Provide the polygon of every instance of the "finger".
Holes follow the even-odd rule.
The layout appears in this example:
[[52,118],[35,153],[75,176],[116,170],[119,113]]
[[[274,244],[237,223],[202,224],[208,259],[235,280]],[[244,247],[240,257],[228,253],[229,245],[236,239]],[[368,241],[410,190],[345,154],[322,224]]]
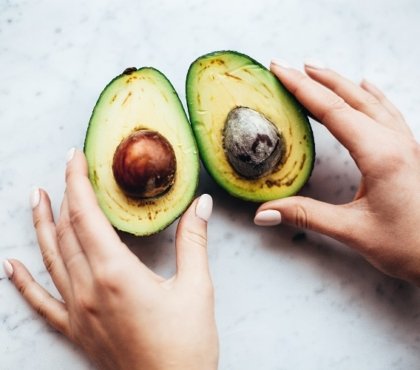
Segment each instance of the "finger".
[[69,274],[73,292],[77,292],[82,287],[87,288],[92,282],[92,274],[90,265],[70,222],[67,192],[66,192],[63,199],[59,221],[57,225],[57,237],[59,249],[61,255],[64,263]]
[[280,222],[301,228],[315,231],[326,235],[341,241],[349,241],[351,238],[355,229],[353,210],[346,205],[334,205],[318,201],[310,198],[298,196],[267,202],[260,206],[256,213],[254,221],[257,225],[264,226],[269,226],[281,223]]
[[318,121],[322,122],[333,135],[348,149],[355,160],[368,157],[372,152],[376,150],[374,140],[369,140],[366,138],[374,138],[378,130],[378,125],[370,118],[364,114],[350,107],[343,99],[339,97],[333,92],[310,78],[301,72],[291,68],[281,66],[274,61],[271,65],[271,70],[281,81],[284,85],[297,99],[305,107],[309,110]]
[[207,194],[204,194],[195,200],[181,218],[178,225],[176,236],[176,250],[177,270],[179,275],[190,276],[209,276],[207,249],[207,223],[211,215],[213,202],[211,196]]
[[53,297],[42,287],[35,281],[30,273],[22,263],[16,260],[7,260],[11,267],[11,271],[9,271],[9,277],[24,298],[35,311],[39,314],[53,327],[68,337],[70,336],[70,330],[68,312],[65,305]]
[[402,114],[384,94],[381,90],[371,83],[364,79],[359,86],[363,89],[372,95],[384,106],[394,119],[396,127],[412,137],[413,135],[411,130],[407,124]]
[[126,248],[109,222],[99,207],[97,203],[96,197],[88,177],[88,168],[86,160],[82,152],[75,150],[72,159],[68,162],[66,174],[67,190],[69,214],[71,224],[80,242],[82,248],[86,254],[90,262],[107,258],[115,258],[115,254]]
[[33,218],[33,222],[36,232],[38,242],[43,259],[44,264],[52,279],[56,287],[66,302],[71,295],[71,286],[68,273],[58,247],[56,229],[51,208],[51,203],[47,193],[43,190],[39,189],[35,189],[32,194]]
[[333,70],[322,67],[316,67],[311,64],[305,64],[305,71],[311,78],[333,91],[352,107],[357,110],[362,112],[376,121],[390,128],[395,129],[398,125],[394,117],[389,112],[380,102],[377,98],[363,89],[358,85],[340,75]]

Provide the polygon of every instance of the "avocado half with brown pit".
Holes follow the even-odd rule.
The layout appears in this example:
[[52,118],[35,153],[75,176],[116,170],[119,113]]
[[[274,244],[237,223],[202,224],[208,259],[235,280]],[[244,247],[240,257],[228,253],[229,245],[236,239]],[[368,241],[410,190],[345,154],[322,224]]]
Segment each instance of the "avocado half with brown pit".
[[149,235],[157,232],[169,225],[185,210],[192,200],[198,183],[199,165],[198,152],[192,130],[180,101],[173,87],[163,74],[152,68],[129,68],[110,82],[101,93],[92,114],[86,136],[84,148],[89,168],[89,176],[100,206],[110,221],[117,229],[136,235]]
[[232,51],[221,51],[204,55],[192,63],[187,76],[186,89],[187,102],[191,123],[203,163],[216,182],[231,194],[242,199],[259,202],[290,196],[299,191],[309,178],[313,167],[315,155],[313,135],[309,122],[303,108],[270,71],[248,56]]

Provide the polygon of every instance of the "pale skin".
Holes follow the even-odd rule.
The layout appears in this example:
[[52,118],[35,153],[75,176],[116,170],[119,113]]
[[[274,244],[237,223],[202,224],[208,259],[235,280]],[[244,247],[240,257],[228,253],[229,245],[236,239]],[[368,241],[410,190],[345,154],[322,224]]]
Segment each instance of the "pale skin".
[[54,298],[34,280],[23,264],[16,260],[8,260],[14,270],[10,278],[27,301],[48,323],[82,348],[99,369],[184,370],[213,370],[217,368],[218,356],[218,340],[214,314],[214,299],[207,258],[207,221],[211,212],[211,197],[205,195],[194,201],[179,222],[176,238],[177,272],[171,279],[165,279],[151,271],[124,245],[99,208],[87,175],[87,164],[83,153],[76,151],[67,166],[66,177],[67,186],[58,221],[54,223],[50,201],[46,192],[41,190],[39,203],[33,208],[33,218],[39,244],[45,265],[64,301]]
[[352,202],[341,205],[332,205],[309,198],[297,196],[265,203],[257,210],[256,223],[268,225],[282,222],[321,233],[343,242],[361,254],[372,264],[385,273],[420,285],[420,247],[418,233],[420,221],[420,148],[402,115],[377,87],[364,80],[359,86],[330,69],[308,65],[304,66],[306,74],[275,61],[271,66],[272,71],[292,94],[305,106],[315,119],[322,123],[348,150],[360,170],[362,177],[359,188]]
[[[54,298],[34,280],[22,263],[16,260],[7,260],[5,266],[6,272],[26,300],[51,325],[81,347],[100,369],[169,370],[216,369],[218,360],[218,339],[214,316],[214,299],[207,258],[207,222],[212,208],[207,196],[198,208],[196,199],[179,222],[176,241],[177,274],[169,279],[164,279],[150,270],[124,245],[99,208],[87,176],[86,160],[81,152],[77,151],[67,165],[66,180],[67,186],[59,218],[55,224],[47,192],[41,190],[39,201],[33,209],[34,224],[45,265],[62,297],[62,301]],[[277,62],[271,64],[271,70],[308,110],[319,121],[347,148],[362,173],[362,181],[353,202],[342,205],[333,205],[299,196],[264,203],[257,211],[255,223],[268,226],[282,222],[326,234],[351,246],[383,272],[420,285],[420,252],[416,230],[420,220],[420,149],[402,115],[378,88],[365,81],[359,86],[328,69],[305,65],[306,74]]]

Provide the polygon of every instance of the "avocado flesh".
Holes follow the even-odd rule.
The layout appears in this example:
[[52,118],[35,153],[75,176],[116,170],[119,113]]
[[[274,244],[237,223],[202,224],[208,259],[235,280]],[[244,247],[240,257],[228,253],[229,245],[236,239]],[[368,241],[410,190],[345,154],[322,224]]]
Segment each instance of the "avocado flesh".
[[[260,202],[290,196],[299,191],[308,179],[313,168],[315,153],[313,135],[308,119],[303,108],[270,71],[248,56],[232,51],[221,51],[204,55],[191,64],[187,77],[186,95],[190,119],[203,163],[215,181],[232,195],[246,200]],[[256,179],[247,178],[238,173],[231,165],[223,145],[225,124],[230,112],[239,107],[246,107],[258,112],[275,125],[282,139],[283,149],[282,157],[276,167],[270,172]]]
[[[89,177],[101,208],[111,222],[117,229],[136,235],[149,235],[157,232],[170,225],[186,208],[192,201],[198,183],[199,165],[198,153],[191,128],[181,103],[173,87],[163,74],[149,67],[136,70],[130,69],[110,82],[100,95],[92,114],[86,136],[84,149],[89,167]],[[112,168],[114,154],[119,144],[137,130],[151,130],[159,133],[170,143],[175,153],[177,167],[173,184],[167,192],[154,198],[144,199],[135,199],[125,194],[115,181]]]

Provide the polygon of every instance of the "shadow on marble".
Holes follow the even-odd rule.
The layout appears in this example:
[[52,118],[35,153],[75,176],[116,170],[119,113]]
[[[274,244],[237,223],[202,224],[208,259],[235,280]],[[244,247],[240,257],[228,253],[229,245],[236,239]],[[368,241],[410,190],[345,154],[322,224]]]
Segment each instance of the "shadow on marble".
[[[280,227],[264,228],[262,232],[256,232],[258,249],[270,251],[279,261],[288,257],[307,265],[323,284],[326,282],[338,282],[343,295],[348,295],[349,307],[338,307],[342,309],[351,309],[352,301],[355,305],[363,295],[363,315],[371,317],[373,322],[383,323],[396,322],[409,330],[415,327],[420,329],[420,291],[414,286],[403,281],[386,276],[368,263],[359,255],[344,245],[319,234],[281,225]],[[151,269],[168,277],[175,273],[175,261],[174,238],[177,221],[171,226],[157,235],[140,239],[121,233],[123,240],[138,257]],[[200,184],[197,194],[209,193],[214,197],[217,216],[221,225],[233,223],[238,227],[248,231],[253,225],[253,217],[259,204],[243,201],[232,197],[217,185],[202,168],[200,176]],[[319,196],[324,188],[322,181],[327,172],[341,176],[348,172],[348,168],[343,168],[342,162],[330,160],[327,167],[319,163],[315,167],[310,183],[302,190],[300,194],[328,201],[335,200],[335,203],[343,203],[352,199],[353,193],[341,191],[338,197]],[[238,242],[238,235],[230,236],[232,243]],[[326,288],[324,285],[316,293],[321,295]],[[226,238],[229,233],[224,231]],[[382,315],[379,321],[378,314]],[[358,182],[358,177],[353,181]]]

